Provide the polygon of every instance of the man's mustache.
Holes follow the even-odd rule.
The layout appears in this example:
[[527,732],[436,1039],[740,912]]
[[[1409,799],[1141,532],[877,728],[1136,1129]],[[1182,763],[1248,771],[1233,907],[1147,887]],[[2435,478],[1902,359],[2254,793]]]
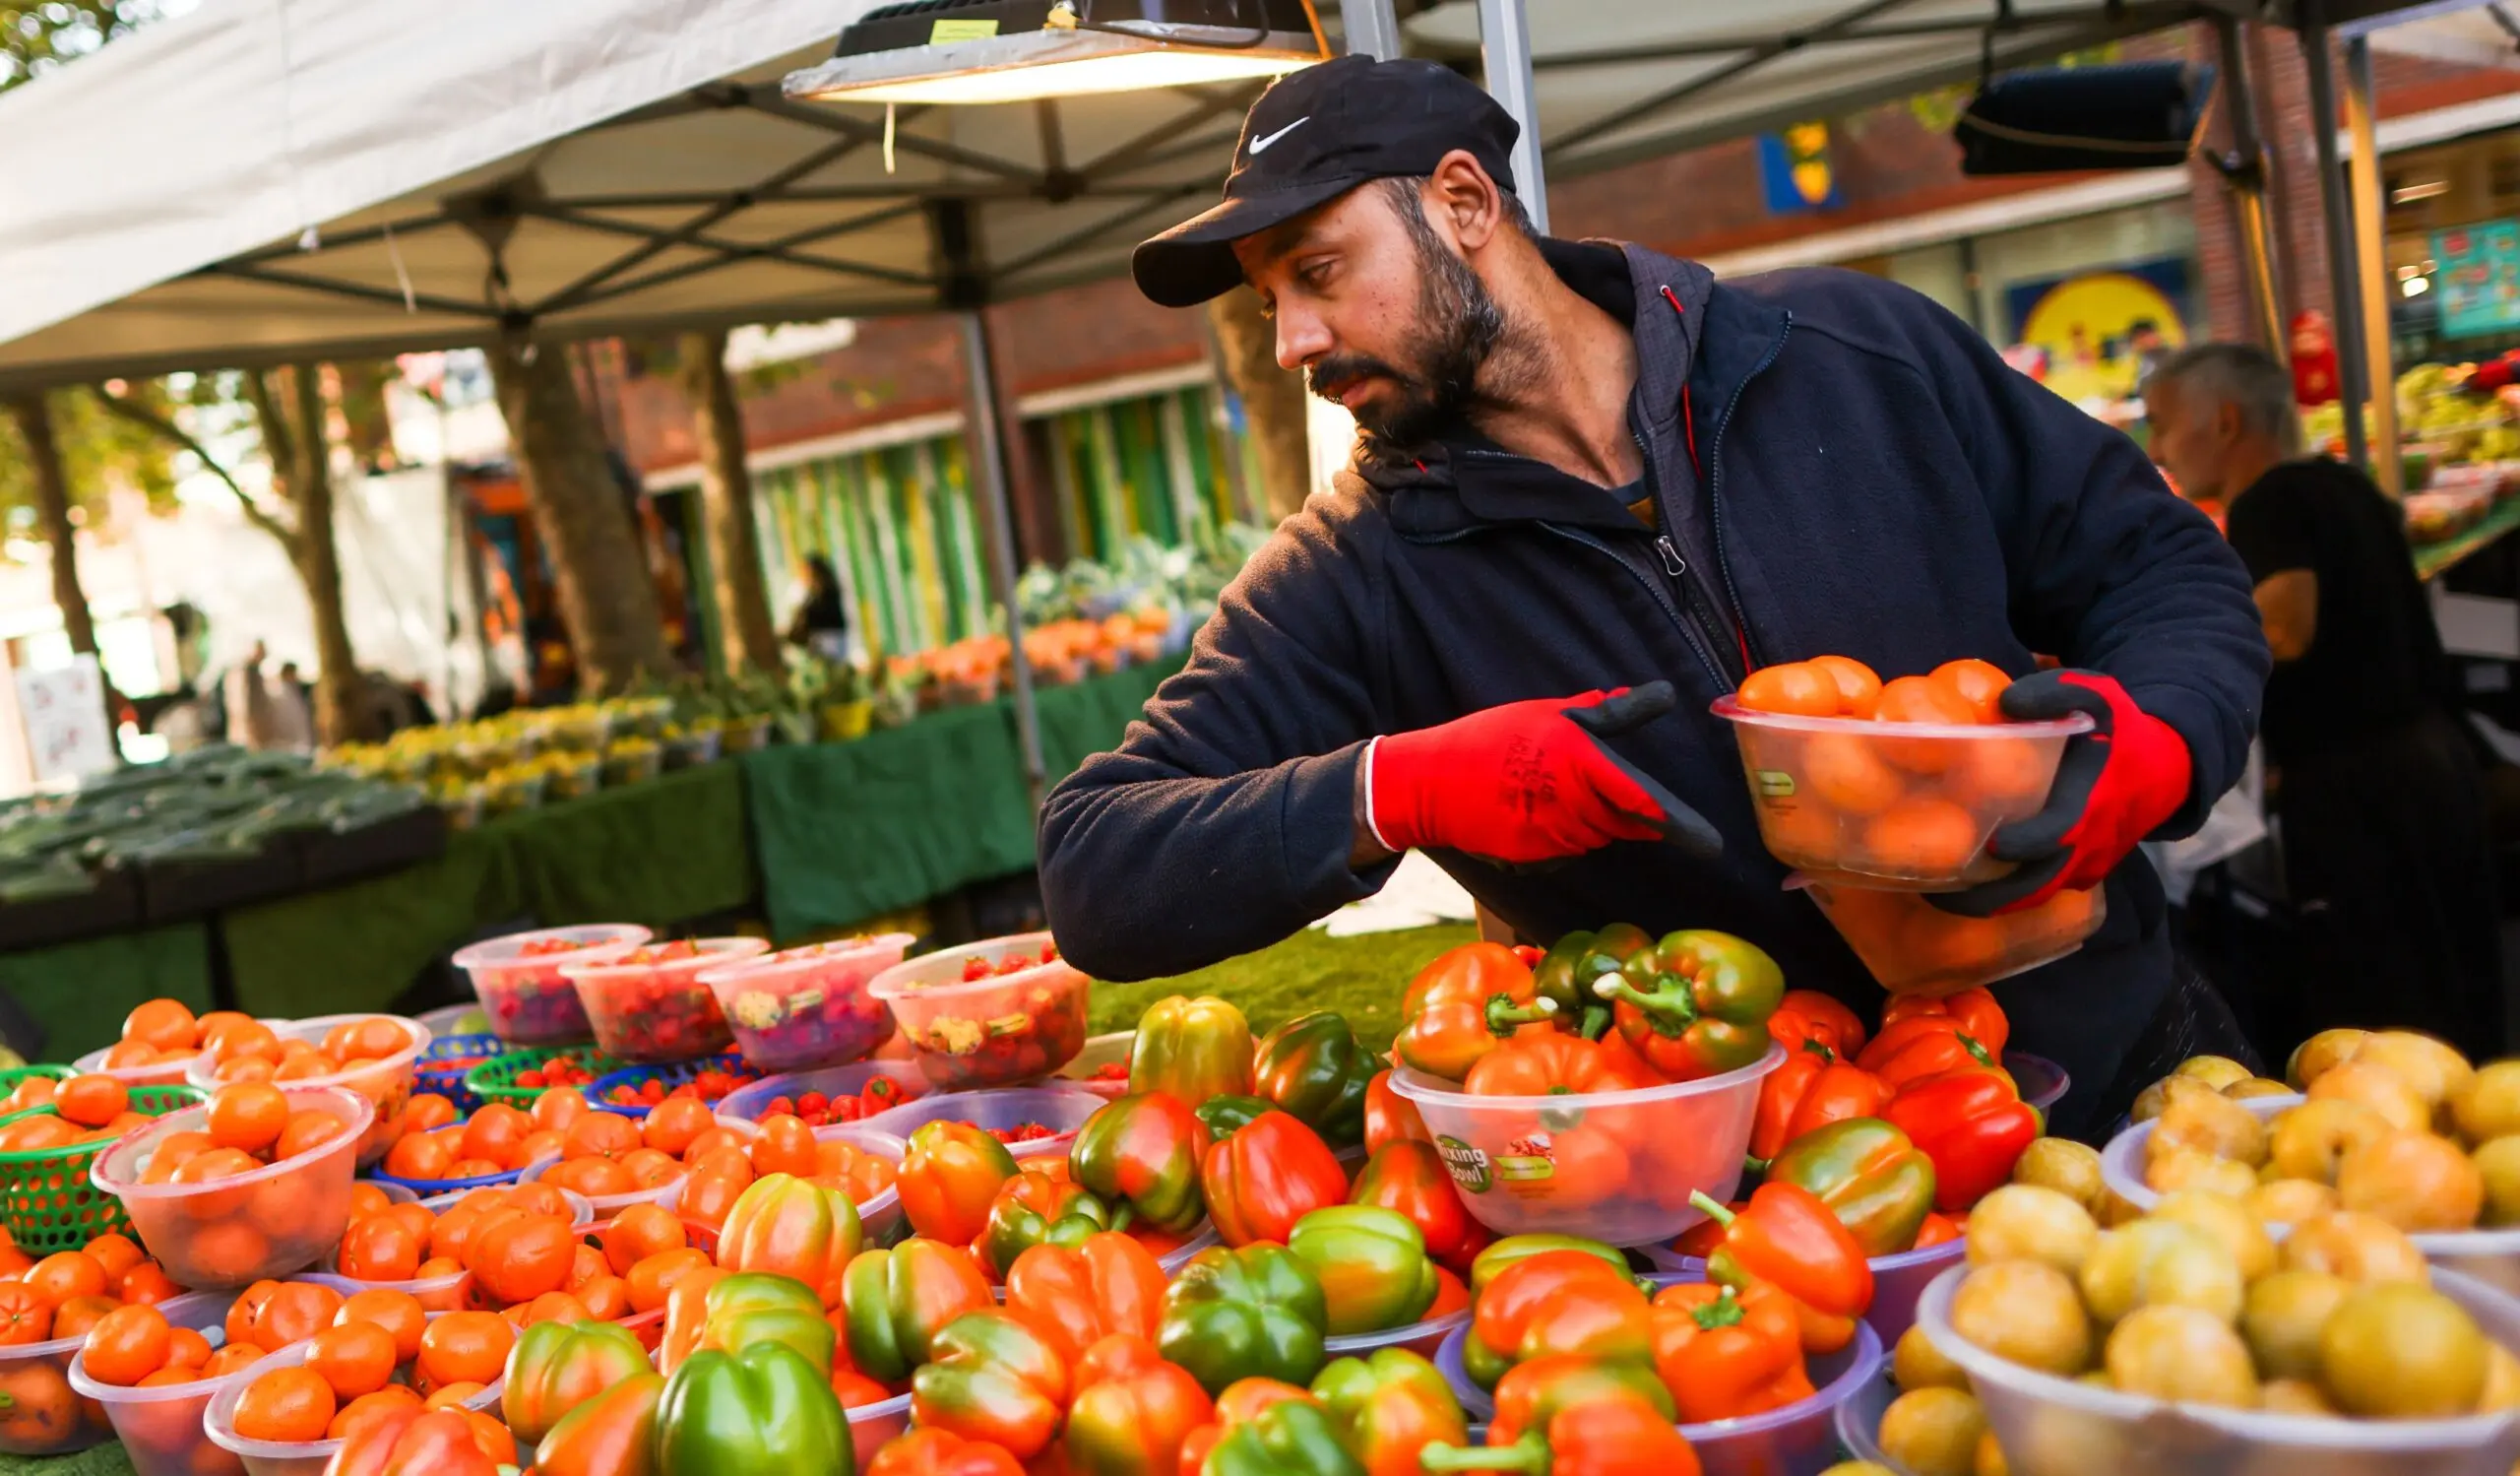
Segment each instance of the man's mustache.
[[1305,369],[1307,392],[1335,402],[1341,389],[1359,380],[1376,374],[1406,385],[1414,382],[1411,376],[1382,360],[1364,354],[1335,354],[1317,361]]

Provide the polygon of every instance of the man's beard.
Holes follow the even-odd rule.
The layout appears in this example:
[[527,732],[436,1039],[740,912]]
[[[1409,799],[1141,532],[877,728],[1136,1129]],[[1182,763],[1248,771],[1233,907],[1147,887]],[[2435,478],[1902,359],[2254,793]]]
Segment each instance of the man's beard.
[[1425,443],[1460,418],[1474,399],[1477,376],[1504,335],[1505,315],[1469,264],[1449,248],[1415,207],[1400,212],[1418,255],[1420,272],[1417,330],[1404,343],[1410,369],[1368,354],[1331,353],[1306,369],[1307,388],[1325,397],[1366,375],[1383,375],[1397,392],[1380,406],[1355,413],[1359,425],[1377,439],[1403,446]]

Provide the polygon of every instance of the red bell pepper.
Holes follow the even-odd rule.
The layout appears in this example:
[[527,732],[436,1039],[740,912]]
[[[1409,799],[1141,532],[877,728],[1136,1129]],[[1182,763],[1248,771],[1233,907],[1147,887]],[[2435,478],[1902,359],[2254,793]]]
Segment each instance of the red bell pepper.
[[1596,1093],[1639,1089],[1664,1084],[1660,1076],[1628,1063],[1636,1059],[1631,1054],[1625,1060],[1606,1053],[1601,1043],[1570,1035],[1551,1032],[1508,1040],[1480,1059],[1464,1079],[1464,1090],[1471,1095],[1531,1096]]
[[1928,1213],[1921,1224],[1913,1249],[1922,1249],[1962,1239],[1965,1234],[1965,1226],[1957,1219],[1938,1213]]
[[1807,1042],[1763,1080],[1749,1146],[1750,1157],[1761,1166],[1772,1160],[1796,1138],[1835,1122],[1877,1115],[1891,1094],[1873,1073],[1836,1059],[1827,1047]]
[[1965,1211],[2010,1178],[2014,1165],[2042,1129],[2041,1114],[2016,1096],[2008,1080],[1988,1071],[1960,1071],[1916,1081],[1898,1093],[1880,1115],[1905,1132],[1934,1164],[1936,1208],[1946,1213]]
[[1344,1203],[1349,1193],[1348,1176],[1329,1147],[1314,1130],[1291,1115],[1273,1109],[1209,1147],[1202,1164],[1201,1185],[1213,1224],[1226,1245],[1237,1248],[1263,1240],[1285,1245],[1296,1221],[1314,1209]]
[[1495,1277],[1477,1299],[1472,1328],[1464,1347],[1464,1366],[1476,1381],[1492,1385],[1512,1364],[1553,1353],[1642,1359],[1650,1357],[1651,1329],[1646,1301],[1632,1277],[1583,1251],[1549,1251],[1517,1262]]
[[1772,1038],[1792,1052],[1808,1042],[1822,1046],[1839,1059],[1851,1060],[1863,1049],[1867,1033],[1855,1011],[1831,995],[1809,990],[1788,990],[1768,1024]]
[[1988,991],[1981,986],[1939,997],[1920,995],[1894,995],[1883,1008],[1883,1030],[1909,1018],[1944,1017],[1956,1021],[1964,1033],[1979,1041],[1989,1053],[1999,1058],[2009,1042],[2009,1025],[2006,1015]]
[[1648,1371],[1634,1366],[1574,1359],[1550,1359],[1516,1370],[1511,1388],[1500,1386],[1497,1412],[1484,1448],[1429,1446],[1419,1454],[1425,1472],[1490,1471],[1539,1476],[1700,1476],[1702,1468],[1692,1447],[1673,1423],[1668,1394]]
[[1364,1107],[1364,1145],[1370,1154],[1390,1142],[1403,1139],[1430,1143],[1433,1139],[1415,1104],[1400,1096],[1391,1086],[1391,1070],[1383,1069],[1369,1080]]
[[1895,1093],[1910,1083],[1930,1076],[1972,1067],[1995,1067],[1999,1057],[1964,1030],[1960,1022],[1948,1016],[1916,1014],[1885,1028],[1858,1057],[1857,1064],[1872,1072]]
[[1873,1292],[1873,1277],[1861,1246],[1824,1201],[1811,1191],[1791,1184],[1770,1183],[1760,1187],[1738,1213],[1697,1190],[1690,1202],[1726,1226],[1725,1243],[1709,1260],[1709,1278],[1720,1281],[1747,1277],[1770,1281],[1813,1310],[1834,1316],[1860,1316],[1869,1307]]
[[1033,1325],[999,1311],[967,1312],[938,1332],[932,1344],[933,1360],[915,1371],[911,1410],[916,1426],[945,1429],[969,1439],[995,1444],[1028,1461],[1049,1446],[1059,1429],[1070,1390],[1071,1372],[1066,1359]]
[[1525,1031],[1549,1030],[1556,1003],[1536,996],[1533,973],[1504,945],[1478,941],[1447,950],[1425,965],[1408,985],[1401,1002],[1401,1026],[1393,1045],[1398,1060],[1419,1071],[1456,1082],[1502,1041]]
[[1123,1334],[1104,1337],[1094,1344],[1074,1366],[1074,1391],[1061,1447],[1070,1476],[1176,1476],[1182,1444],[1193,1430],[1213,1422],[1215,1409],[1206,1392],[1186,1371],[1163,1359],[1153,1344],[1143,1338]]
[[1410,1219],[1423,1235],[1429,1258],[1466,1274],[1479,1251],[1493,1242],[1493,1235],[1470,1214],[1438,1151],[1426,1143],[1400,1139],[1375,1150],[1347,1195],[1350,1203],[1393,1209]]
[[1019,1255],[1007,1274],[1005,1311],[1035,1326],[1067,1360],[1080,1360],[1097,1341],[1113,1334],[1128,1334],[1152,1342],[1160,1328],[1167,1279],[1154,1254],[1135,1239],[1122,1233],[1096,1234],[1077,1247],[1046,1245],[1032,1248]]
[[939,1429],[919,1429],[888,1441],[866,1467],[865,1476],[1024,1476],[1024,1467],[1005,1448]]
[[1680,1424],[1700,1424],[1765,1413],[1813,1395],[1795,1302],[1779,1289],[1754,1281],[1746,1292],[1703,1282],[1666,1287],[1654,1298],[1655,1365],[1675,1403]]

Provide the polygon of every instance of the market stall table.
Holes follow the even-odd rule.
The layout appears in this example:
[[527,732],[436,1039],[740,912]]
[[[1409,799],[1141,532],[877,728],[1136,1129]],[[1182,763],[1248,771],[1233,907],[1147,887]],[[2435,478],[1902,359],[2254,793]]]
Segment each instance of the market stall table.
[[2479,523],[2450,539],[2417,545],[2414,551],[2414,561],[2420,579],[2429,581],[2478,551],[2497,542],[2520,526],[2520,500],[2507,500],[2494,508]]

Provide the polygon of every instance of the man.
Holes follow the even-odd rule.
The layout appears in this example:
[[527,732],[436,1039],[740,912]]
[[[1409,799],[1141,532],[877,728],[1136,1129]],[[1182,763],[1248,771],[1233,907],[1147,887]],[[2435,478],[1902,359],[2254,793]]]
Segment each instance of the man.
[[1138,248],[1135,278],[1157,302],[1185,306],[1249,282],[1276,317],[1279,356],[1365,428],[1353,471],[1285,525],[1227,593],[1184,673],[1167,681],[1118,751],[1092,759],[1044,802],[1040,846],[1047,910],[1066,955],[1101,978],[1142,978],[1199,967],[1269,943],[1382,884],[1400,851],[1423,848],[1501,920],[1532,940],[1624,919],[1651,930],[1699,925],[1742,933],[1779,958],[1791,982],[1875,1006],[1877,986],[1761,846],[1734,739],[1707,707],[1757,665],[1840,652],[1896,675],[1974,656],[2028,674],[2044,651],[2077,670],[2019,682],[2004,698],[2017,716],[2089,711],[2098,735],[2076,747],[2046,811],[2001,837],[2018,872],[1945,905],[1982,912],[2107,880],[2109,922],[2077,954],[2001,988],[2023,1049],[2061,1059],[2077,1080],[2059,1130],[2093,1119],[2121,1075],[2167,1068],[2127,1058],[2174,1032],[2160,884],[2132,847],[2194,825],[2243,761],[2267,660],[2240,567],[2209,524],[2171,496],[2131,443],[2017,375],[1960,322],[1905,289],[1844,273],[1805,273],[1719,286],[1703,268],[1631,246],[1534,239],[1504,187],[1516,123],[1475,87],[1432,63],[1344,58],[1280,81],[1248,115],[1223,205]]
[[242,662],[229,669],[222,681],[226,741],[255,751],[273,747],[278,738],[280,721],[273,692],[263,670],[269,655],[265,643],[257,639]]
[[2499,916],[2479,768],[2455,710],[2450,670],[2407,547],[2400,512],[2361,471],[2324,458],[2304,460],[2291,373],[2256,348],[2207,344],[2168,359],[2147,385],[2152,454],[2192,496],[2229,497],[2228,538],[2247,567],[2276,666],[2266,691],[2263,731],[2291,895],[2306,935],[2299,988],[2275,1026],[2297,1038],[2330,1026],[2401,1025],[2436,1033],[2480,1059],[2510,1051],[2500,964]]

